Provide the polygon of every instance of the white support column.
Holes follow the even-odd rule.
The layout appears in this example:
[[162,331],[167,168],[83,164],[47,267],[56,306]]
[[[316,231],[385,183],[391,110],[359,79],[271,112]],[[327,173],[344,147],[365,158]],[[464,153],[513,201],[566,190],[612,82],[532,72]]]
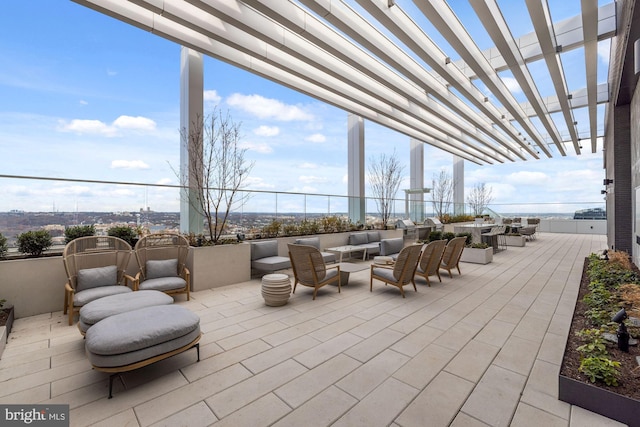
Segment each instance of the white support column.
[[458,156],[454,156],[453,161],[453,182],[454,188],[453,195],[454,211],[454,215],[461,215],[465,213],[464,210],[464,159]]
[[360,116],[353,114],[348,114],[348,185],[349,207],[349,219],[354,223],[359,222],[365,225],[366,217],[365,188],[365,159],[364,155],[365,151],[364,136],[364,119]]
[[[420,141],[412,138],[410,141],[410,189],[424,189],[424,144]],[[424,192],[414,192],[409,195],[410,204],[409,211],[409,218],[417,224],[422,224],[424,221]]]
[[[191,149],[202,151],[202,141],[196,141],[192,138],[186,137],[187,132],[192,133],[194,123],[203,120],[203,59],[201,54],[189,48],[181,47],[180,103],[180,116],[181,134],[186,136],[181,137],[180,152],[180,164],[181,184],[194,183],[190,171],[202,170],[202,165],[193,165],[196,160],[189,156],[189,144],[197,144]],[[180,232],[199,234],[203,233],[203,222],[204,216],[189,201],[198,198],[198,191],[192,188],[181,190],[180,221]]]

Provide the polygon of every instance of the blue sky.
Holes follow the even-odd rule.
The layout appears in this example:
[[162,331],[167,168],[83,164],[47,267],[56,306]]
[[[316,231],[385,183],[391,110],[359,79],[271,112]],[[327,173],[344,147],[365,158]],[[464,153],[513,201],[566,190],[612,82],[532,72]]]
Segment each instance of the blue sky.
[[[178,184],[174,169],[179,166],[179,45],[69,1],[33,0],[8,0],[0,17],[0,146],[1,153],[0,174],[166,184]],[[219,61],[204,58],[206,111],[217,105],[241,123],[248,158],[255,163],[247,188],[257,190],[347,195],[347,116],[346,112]],[[600,143],[597,154],[559,156],[554,150],[554,158],[484,166],[465,163],[465,187],[469,189],[479,182],[491,187],[496,210],[504,212],[569,212],[582,207],[602,205],[603,164]],[[146,204],[155,210],[180,210],[177,192],[171,189],[9,179],[1,178],[0,212],[15,209],[37,211],[62,210],[137,210]],[[366,159],[394,151],[405,166],[405,181],[400,188],[408,188],[409,160],[409,138],[371,122],[365,122]],[[449,3],[483,49],[493,44],[473,14],[467,1],[453,0]],[[427,145],[425,149],[425,187],[441,169],[452,171],[453,156]],[[525,13],[524,1],[503,0],[499,2],[508,21],[520,23],[512,32],[517,37],[533,30]],[[571,91],[584,86],[584,58],[581,50],[562,55]],[[578,14],[580,0],[553,0],[549,3],[554,21]],[[307,201],[309,210],[322,209],[341,210],[339,201],[318,197]],[[278,210],[284,212],[300,209],[300,197],[278,196]],[[256,196],[245,209],[274,208],[274,196]],[[551,94],[550,79],[541,76],[536,82],[543,97]],[[597,81],[606,82],[606,62],[601,60]],[[458,57],[439,36],[432,38],[454,58]],[[578,111],[575,118],[586,125],[586,111]],[[600,53],[606,58],[609,43],[601,43]],[[518,100],[525,101],[517,86],[512,90]],[[530,65],[531,69],[544,69],[544,61]],[[410,1],[398,2],[403,8],[411,9]],[[584,202],[585,206],[568,203]]]

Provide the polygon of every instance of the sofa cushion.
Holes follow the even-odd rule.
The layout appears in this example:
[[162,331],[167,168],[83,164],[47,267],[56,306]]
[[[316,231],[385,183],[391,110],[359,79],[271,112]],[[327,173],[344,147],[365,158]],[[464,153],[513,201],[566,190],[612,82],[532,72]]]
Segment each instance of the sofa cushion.
[[319,237],[312,237],[308,238],[304,238],[296,239],[294,244],[298,244],[312,246],[318,249],[320,249],[320,241]]
[[138,287],[139,290],[155,290],[163,292],[178,289],[184,289],[186,286],[186,282],[183,278],[176,276],[172,277],[161,277],[152,279],[148,279],[140,283]]
[[178,259],[177,259],[157,260],[150,260],[146,262],[146,279],[153,279],[167,277],[178,277]]
[[278,270],[290,268],[291,264],[289,257],[275,256],[268,257],[254,260],[251,263],[251,267],[256,270],[271,272]]
[[117,285],[117,269],[116,265],[86,269],[78,270],[76,290],[79,292],[88,289],[97,287]]
[[378,242],[381,240],[380,233],[379,231],[368,231],[367,233],[368,239],[368,243],[377,242]]
[[380,255],[384,256],[388,256],[399,253],[403,249],[404,243],[403,239],[401,236],[400,238],[382,239],[380,243]]
[[368,237],[366,232],[361,232],[363,233],[354,233],[349,235],[349,245],[356,245],[367,244],[368,242]]
[[95,300],[108,296],[113,295],[132,292],[132,291],[129,287],[120,285],[115,285],[111,286],[102,286],[94,288],[87,289],[80,292],[76,292],[73,297],[74,306],[79,307],[83,306],[88,303]]
[[263,241],[251,242],[251,260],[253,261],[259,259],[275,256],[278,256],[278,246],[276,240],[271,240],[267,241]]

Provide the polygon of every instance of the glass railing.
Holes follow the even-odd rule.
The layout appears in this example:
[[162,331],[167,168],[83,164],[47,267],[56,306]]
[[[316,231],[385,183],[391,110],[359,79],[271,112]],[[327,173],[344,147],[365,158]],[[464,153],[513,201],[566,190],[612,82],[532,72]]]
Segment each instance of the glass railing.
[[[179,229],[180,196],[181,188],[176,185],[160,185],[125,182],[11,176],[0,175],[4,195],[0,199],[0,233],[7,238],[9,246],[15,246],[16,235],[27,231],[41,229],[49,230],[56,243],[63,242],[64,229],[71,225],[94,224],[99,233],[105,233],[108,228],[115,225],[127,225],[147,228],[151,231]],[[228,226],[230,234],[259,230],[274,220],[285,223],[316,219],[326,216],[335,216],[348,219],[349,196],[340,195],[247,190],[238,195],[242,202],[234,205],[230,215]],[[575,211],[606,207],[602,202],[558,203],[493,203],[487,207],[490,215],[504,217],[573,218]],[[396,220],[407,218],[405,198],[392,200],[389,224],[395,224]],[[365,197],[366,222],[369,226],[380,222],[380,216],[375,198]],[[430,194],[425,194],[422,206],[410,205],[411,212],[423,212],[423,218],[437,217]],[[452,216],[456,214],[473,215],[470,205],[456,206],[450,203],[446,213]]]

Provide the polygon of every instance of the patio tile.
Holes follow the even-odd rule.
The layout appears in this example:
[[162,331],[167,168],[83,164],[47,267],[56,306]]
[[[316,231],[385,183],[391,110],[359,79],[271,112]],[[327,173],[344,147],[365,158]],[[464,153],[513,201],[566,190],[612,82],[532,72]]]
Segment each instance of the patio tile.
[[272,425],[275,427],[284,427],[289,426],[293,427],[310,426],[329,426],[359,401],[335,386],[331,386],[291,412],[279,421]]
[[537,358],[544,361],[558,365],[562,364],[567,337],[550,333],[546,333],[538,354]]
[[424,425],[425,420],[429,420],[430,427],[448,426],[454,418],[472,390],[475,384],[471,382],[446,372],[441,372],[407,407],[394,421],[402,427],[411,427]]
[[345,351],[344,354],[345,354],[363,363],[369,360],[404,337],[406,336],[399,332],[387,328],[369,337]]
[[354,370],[358,368],[362,364],[355,360],[342,354],[340,354],[303,374],[275,390],[276,394],[291,407],[296,408],[335,383]]
[[294,339],[312,332],[325,326],[326,324],[316,319],[312,319],[261,338],[262,340],[273,346],[277,346]]
[[320,341],[325,342],[353,329],[359,325],[363,324],[366,320],[353,316],[349,316],[339,321],[322,327],[308,334]]
[[495,346],[472,340],[457,354],[445,368],[445,371],[474,382],[478,381],[489,367],[500,348]]
[[368,338],[380,331],[393,324],[398,321],[398,317],[392,315],[385,313],[375,318],[361,324],[357,326],[349,331],[354,334],[363,338]]
[[557,398],[558,394],[558,377],[560,370],[560,366],[540,360],[536,360],[534,364],[527,383],[527,386],[535,390],[541,391]]
[[[183,423],[188,422],[189,427],[203,427],[208,426],[218,420],[217,419],[209,407],[204,402],[201,402],[162,420],[152,425],[154,427],[172,427]],[[113,427],[114,425],[122,426],[126,424],[112,424]]]
[[378,387],[365,397],[337,421],[332,425],[336,427],[358,427],[356,426],[368,427],[376,425],[388,425],[409,403],[420,391],[408,385],[393,378],[389,378]]
[[485,327],[474,337],[474,340],[496,346],[503,346],[516,326],[514,324],[493,319],[487,323]]
[[536,427],[543,425],[546,427],[566,427],[569,425],[568,420],[557,417],[551,414],[523,403],[519,403],[518,407],[511,423],[511,426],[516,427]]
[[482,422],[462,412],[458,413],[458,414],[450,425],[450,427],[490,427],[489,425]]
[[319,345],[295,357],[294,359],[305,366],[310,369],[337,355],[362,341],[362,338],[356,336],[348,332],[346,332]]
[[319,344],[321,342],[308,335],[305,335],[268,350],[244,360],[241,363],[253,373],[258,373],[263,371],[280,363],[285,360],[295,356]]
[[526,386],[521,397],[521,403],[525,403],[532,407],[536,408],[568,421],[570,416],[571,405],[558,399],[557,397],[541,391]]
[[573,405],[571,407],[571,415],[569,427],[595,426],[602,427],[625,427],[626,425],[617,421],[607,418],[577,406]]
[[250,342],[286,328],[287,327],[284,323],[277,321],[265,324],[262,326],[247,330],[223,339],[217,341],[217,344],[224,349],[227,350]]
[[447,330],[432,342],[434,343],[457,351],[463,348],[481,329],[481,325],[471,325],[467,323],[458,323]]
[[212,425],[216,427],[232,427],[245,426],[258,427],[270,425],[292,410],[272,393],[270,393],[243,407],[237,411]]
[[109,427],[118,426],[129,427],[140,426],[133,410],[130,409],[114,415],[104,420],[97,423],[93,424],[93,427]]
[[356,369],[335,384],[338,387],[355,397],[361,399],[389,377],[410,359],[406,356],[391,350],[386,350]]
[[50,395],[50,384],[43,384],[38,386],[18,392],[10,394],[1,398],[0,401],[3,404],[33,404],[43,402],[49,399]]
[[[296,377],[307,371],[304,367],[291,359],[290,359],[278,365],[251,377],[214,395],[206,400],[207,405],[212,408],[217,417],[222,418],[267,394]],[[283,405],[287,407],[287,412],[291,409],[280,400],[276,398]]]
[[433,344],[431,344],[405,364],[393,374],[393,377],[398,379],[416,388],[421,389],[425,387],[433,378],[435,378],[457,353],[453,350]]
[[539,345],[532,341],[515,336],[511,336],[503,346],[496,357],[493,363],[497,365],[523,375],[528,375],[537,356]]
[[411,357],[415,356],[427,346],[445,332],[427,325],[423,325],[407,335],[391,347],[394,350]]
[[487,371],[462,407],[462,412],[493,426],[508,426],[519,402],[520,395],[526,381],[526,376],[520,375],[514,372],[492,365]]

